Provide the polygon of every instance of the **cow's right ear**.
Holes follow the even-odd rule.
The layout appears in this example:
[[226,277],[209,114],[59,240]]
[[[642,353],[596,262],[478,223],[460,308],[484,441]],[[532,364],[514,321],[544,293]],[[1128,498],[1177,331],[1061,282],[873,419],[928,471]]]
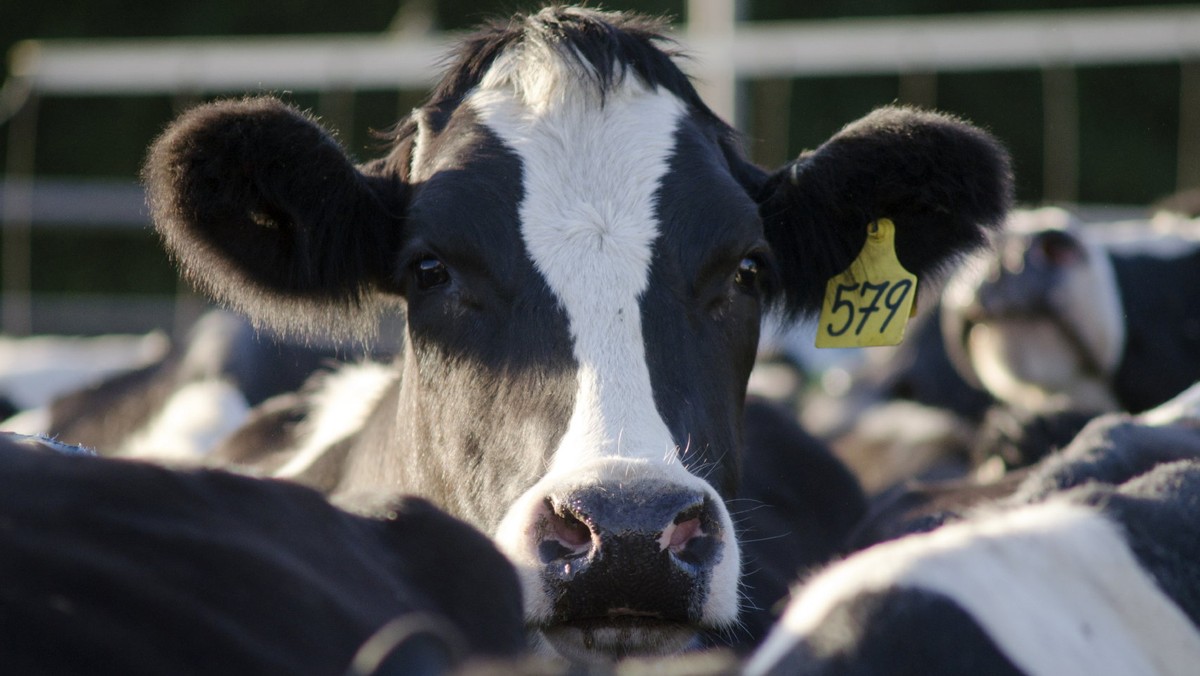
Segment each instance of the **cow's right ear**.
[[272,97],[213,102],[183,114],[152,144],[143,174],[154,222],[166,248],[187,278],[219,302],[227,303],[259,324],[294,333],[319,332],[352,335],[371,330],[381,296],[377,291],[388,286],[402,225],[407,188],[397,176],[370,176],[357,169],[333,137],[308,116]]

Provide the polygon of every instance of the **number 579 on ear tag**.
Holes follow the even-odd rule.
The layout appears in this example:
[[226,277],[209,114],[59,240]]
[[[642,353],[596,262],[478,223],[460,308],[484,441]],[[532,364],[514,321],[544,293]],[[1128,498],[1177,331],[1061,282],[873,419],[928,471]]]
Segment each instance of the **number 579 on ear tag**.
[[848,268],[829,280],[823,302],[815,342],[817,348],[882,346],[899,344],[902,340],[916,294],[917,278],[902,267],[895,254],[894,240],[895,230],[893,222],[888,219],[880,219],[868,225],[868,234],[861,252]]

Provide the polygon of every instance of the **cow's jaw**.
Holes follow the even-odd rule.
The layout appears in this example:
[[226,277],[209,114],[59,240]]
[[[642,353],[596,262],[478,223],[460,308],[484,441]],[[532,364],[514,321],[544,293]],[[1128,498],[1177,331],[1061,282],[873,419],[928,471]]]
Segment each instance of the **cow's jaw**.
[[[675,441],[656,406],[642,335],[640,299],[648,284],[654,244],[660,233],[656,205],[657,194],[674,149],[676,131],[686,106],[672,94],[646,88],[631,74],[603,98],[559,59],[545,59],[548,69],[520,68],[520,54],[502,56],[467,102],[481,121],[521,159],[524,194],[520,207],[521,235],[532,260],[567,315],[578,369],[574,409],[566,432],[553,454],[547,474],[510,507],[496,533],[496,541],[521,571],[529,625],[561,654],[573,659],[608,659],[633,654],[658,654],[679,651],[694,641],[700,630],[726,627],[736,621],[739,554],[729,514],[715,489],[680,465]],[[670,611],[623,606],[619,592],[610,608],[602,602],[582,604],[592,609],[578,615],[575,602],[562,599],[574,566],[606,567],[624,547],[640,547],[663,565],[653,573],[670,579],[695,574],[677,608]],[[581,511],[575,534],[562,534],[563,504],[595,489],[613,493],[613,501],[654,502],[654,497],[623,492],[625,484],[635,480],[641,486],[675,496],[685,508],[677,514],[662,505],[630,507],[629,519],[645,532],[612,534]],[[688,548],[704,549],[703,561],[688,572]],[[702,520],[688,518],[687,502],[702,504]],[[677,552],[669,542],[682,523],[687,535],[675,534]],[[659,556],[652,549],[658,541],[666,542]],[[617,545],[601,542],[611,536]]]

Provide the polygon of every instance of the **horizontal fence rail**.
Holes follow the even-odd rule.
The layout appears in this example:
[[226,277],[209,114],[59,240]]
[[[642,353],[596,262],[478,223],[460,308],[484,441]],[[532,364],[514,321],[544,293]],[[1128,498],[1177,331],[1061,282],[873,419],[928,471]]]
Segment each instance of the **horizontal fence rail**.
[[[701,69],[709,59],[729,63],[738,78],[922,71],[950,71],[1171,61],[1200,57],[1200,8],[1153,8],[1047,12],[1032,14],[979,14],[950,17],[867,19],[760,23],[742,22],[729,32],[678,33],[678,37]],[[11,76],[32,90],[49,95],[125,95],[184,92],[229,92],[262,88],[312,91],[423,88],[433,82],[453,35],[432,35],[420,37],[329,36],[85,41],[28,41],[16,45],[11,56]]]
[[21,198],[13,196],[25,196],[27,219],[37,227],[62,227],[112,229],[143,228],[150,226],[150,218],[142,186],[134,182],[92,179],[49,179],[40,177],[36,180],[24,179],[7,179],[0,183],[0,213],[4,213],[7,201]]
[[[733,0],[687,0],[689,25],[676,27],[674,35],[690,56],[680,65],[698,75],[697,87],[712,109],[730,121],[740,123],[738,83],[754,79],[893,74],[916,81],[944,72],[1031,69],[1043,72],[1046,127],[1057,131],[1045,149],[1046,199],[1074,201],[1079,161],[1076,89],[1072,68],[1085,66],[1179,62],[1182,66],[1178,182],[1186,188],[1200,173],[1200,117],[1187,102],[1200,101],[1200,7],[1157,7],[895,18],[844,19],[796,22],[736,22]],[[141,188],[133,182],[81,182],[33,176],[38,101],[39,97],[167,95],[188,97],[264,90],[327,93],[379,90],[424,90],[435,80],[456,35],[444,33],[372,35],[95,40],[45,40],[20,42],[11,53],[9,74],[0,90],[0,124],[6,124],[9,138],[5,180],[0,181],[0,330],[22,334],[34,327],[33,314],[70,317],[81,309],[73,302],[39,303],[30,289],[30,241],[34,227],[145,228],[149,221]],[[158,306],[144,316],[165,314]]]

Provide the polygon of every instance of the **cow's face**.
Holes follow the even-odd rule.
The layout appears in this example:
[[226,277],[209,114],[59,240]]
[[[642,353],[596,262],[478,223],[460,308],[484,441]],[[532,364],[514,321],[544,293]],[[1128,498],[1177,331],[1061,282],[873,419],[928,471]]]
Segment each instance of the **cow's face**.
[[1110,256],[1095,240],[1085,237],[1078,219],[1054,207],[1012,213],[993,253],[979,256],[974,265],[966,266],[953,277],[943,296],[942,324],[948,351],[964,376],[1013,406],[1030,409],[1063,408],[1110,410],[1118,408],[1110,384],[1120,361],[1126,340],[1120,294]]
[[[410,419],[442,454],[483,457],[479,471],[506,496],[489,512],[471,516],[490,531],[523,572],[529,620],[564,654],[660,652],[685,647],[699,627],[724,627],[736,619],[739,559],[733,525],[723,500],[735,480],[741,407],[757,341],[768,249],[755,204],[734,178],[720,142],[724,129],[697,115],[677,95],[628,74],[604,90],[574,62],[546,52],[531,73],[512,64],[534,47],[500,59],[460,107],[443,120],[420,115],[410,160],[413,190],[405,249],[399,260],[408,312],[409,353],[401,401],[431,402]],[[465,412],[456,403],[465,399],[478,404]]]
[[908,269],[921,275],[983,239],[983,228],[1000,220],[1010,192],[1005,153],[980,131],[944,116],[894,109],[873,114],[816,151],[768,176],[739,158],[731,130],[710,114],[645,21],[560,7],[469,39],[432,101],[400,126],[391,156],[356,170],[312,122],[272,100],[212,104],[188,114],[157,141],[146,170],[157,224],[182,267],[212,294],[277,327],[311,330],[367,315],[397,298],[405,307],[407,338],[399,390],[386,399],[350,456],[349,480],[429,495],[489,531],[522,572],[529,626],[559,652],[580,659],[673,651],[685,647],[703,630],[731,628],[736,622],[740,564],[736,535],[725,501],[736,488],[742,403],[764,304],[770,301],[797,315],[819,306],[826,279],[845,268],[861,248],[869,221],[886,216],[897,222],[897,254]]

